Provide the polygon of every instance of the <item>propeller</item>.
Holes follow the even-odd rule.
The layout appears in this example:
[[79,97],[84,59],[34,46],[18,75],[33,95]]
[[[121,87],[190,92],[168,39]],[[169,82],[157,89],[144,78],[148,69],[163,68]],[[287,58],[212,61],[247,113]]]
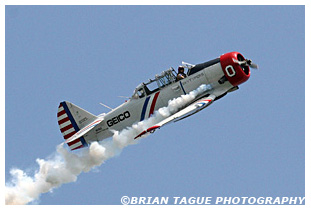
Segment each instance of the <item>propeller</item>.
[[257,64],[253,63],[252,60],[248,59],[246,59],[242,61],[237,60],[233,58],[233,62],[234,62],[242,66],[248,66],[252,68],[257,69],[259,68]]

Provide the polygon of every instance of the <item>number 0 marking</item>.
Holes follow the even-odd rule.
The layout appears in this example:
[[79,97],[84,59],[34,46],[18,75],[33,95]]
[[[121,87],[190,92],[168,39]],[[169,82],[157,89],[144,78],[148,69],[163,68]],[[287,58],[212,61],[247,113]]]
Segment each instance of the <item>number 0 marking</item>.
[[231,77],[235,76],[236,73],[233,67],[234,66],[228,65],[225,69],[226,72],[229,77]]

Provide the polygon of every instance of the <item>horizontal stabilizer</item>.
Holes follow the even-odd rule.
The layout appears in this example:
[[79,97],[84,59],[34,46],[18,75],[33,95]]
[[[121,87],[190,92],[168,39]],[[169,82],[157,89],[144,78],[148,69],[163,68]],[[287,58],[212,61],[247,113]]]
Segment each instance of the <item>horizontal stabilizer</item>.
[[74,141],[82,137],[95,127],[101,122],[103,121],[103,118],[99,118],[97,119],[93,122],[88,125],[80,130],[67,140],[65,143],[69,144],[69,143]]

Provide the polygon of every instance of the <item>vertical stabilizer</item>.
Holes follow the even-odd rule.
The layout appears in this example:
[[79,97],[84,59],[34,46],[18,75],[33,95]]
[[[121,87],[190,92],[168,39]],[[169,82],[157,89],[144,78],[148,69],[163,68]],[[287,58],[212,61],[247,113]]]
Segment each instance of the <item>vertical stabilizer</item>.
[[[69,102],[63,101],[65,102],[61,102],[58,108],[57,118],[61,133],[62,133],[65,140],[67,141],[67,140],[78,132],[87,125],[97,119],[98,118],[94,115],[73,104]],[[67,143],[71,150],[79,149],[88,145],[84,137],[82,136],[79,138],[74,140]]]

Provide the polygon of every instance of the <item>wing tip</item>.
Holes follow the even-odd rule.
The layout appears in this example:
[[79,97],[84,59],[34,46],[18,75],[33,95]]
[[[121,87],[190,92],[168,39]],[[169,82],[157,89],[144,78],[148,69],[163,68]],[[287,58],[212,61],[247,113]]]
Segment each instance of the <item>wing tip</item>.
[[157,129],[161,127],[158,125],[154,125],[156,126],[153,126],[147,129],[147,132],[153,132]]
[[147,133],[151,133],[155,132],[155,130],[160,128],[162,126],[156,125],[154,126],[153,126],[149,128],[146,130],[145,130],[138,135],[133,139],[137,140],[136,139],[141,137]]
[[148,132],[145,130],[142,132],[133,139],[137,140],[136,139],[141,137],[142,136]]

